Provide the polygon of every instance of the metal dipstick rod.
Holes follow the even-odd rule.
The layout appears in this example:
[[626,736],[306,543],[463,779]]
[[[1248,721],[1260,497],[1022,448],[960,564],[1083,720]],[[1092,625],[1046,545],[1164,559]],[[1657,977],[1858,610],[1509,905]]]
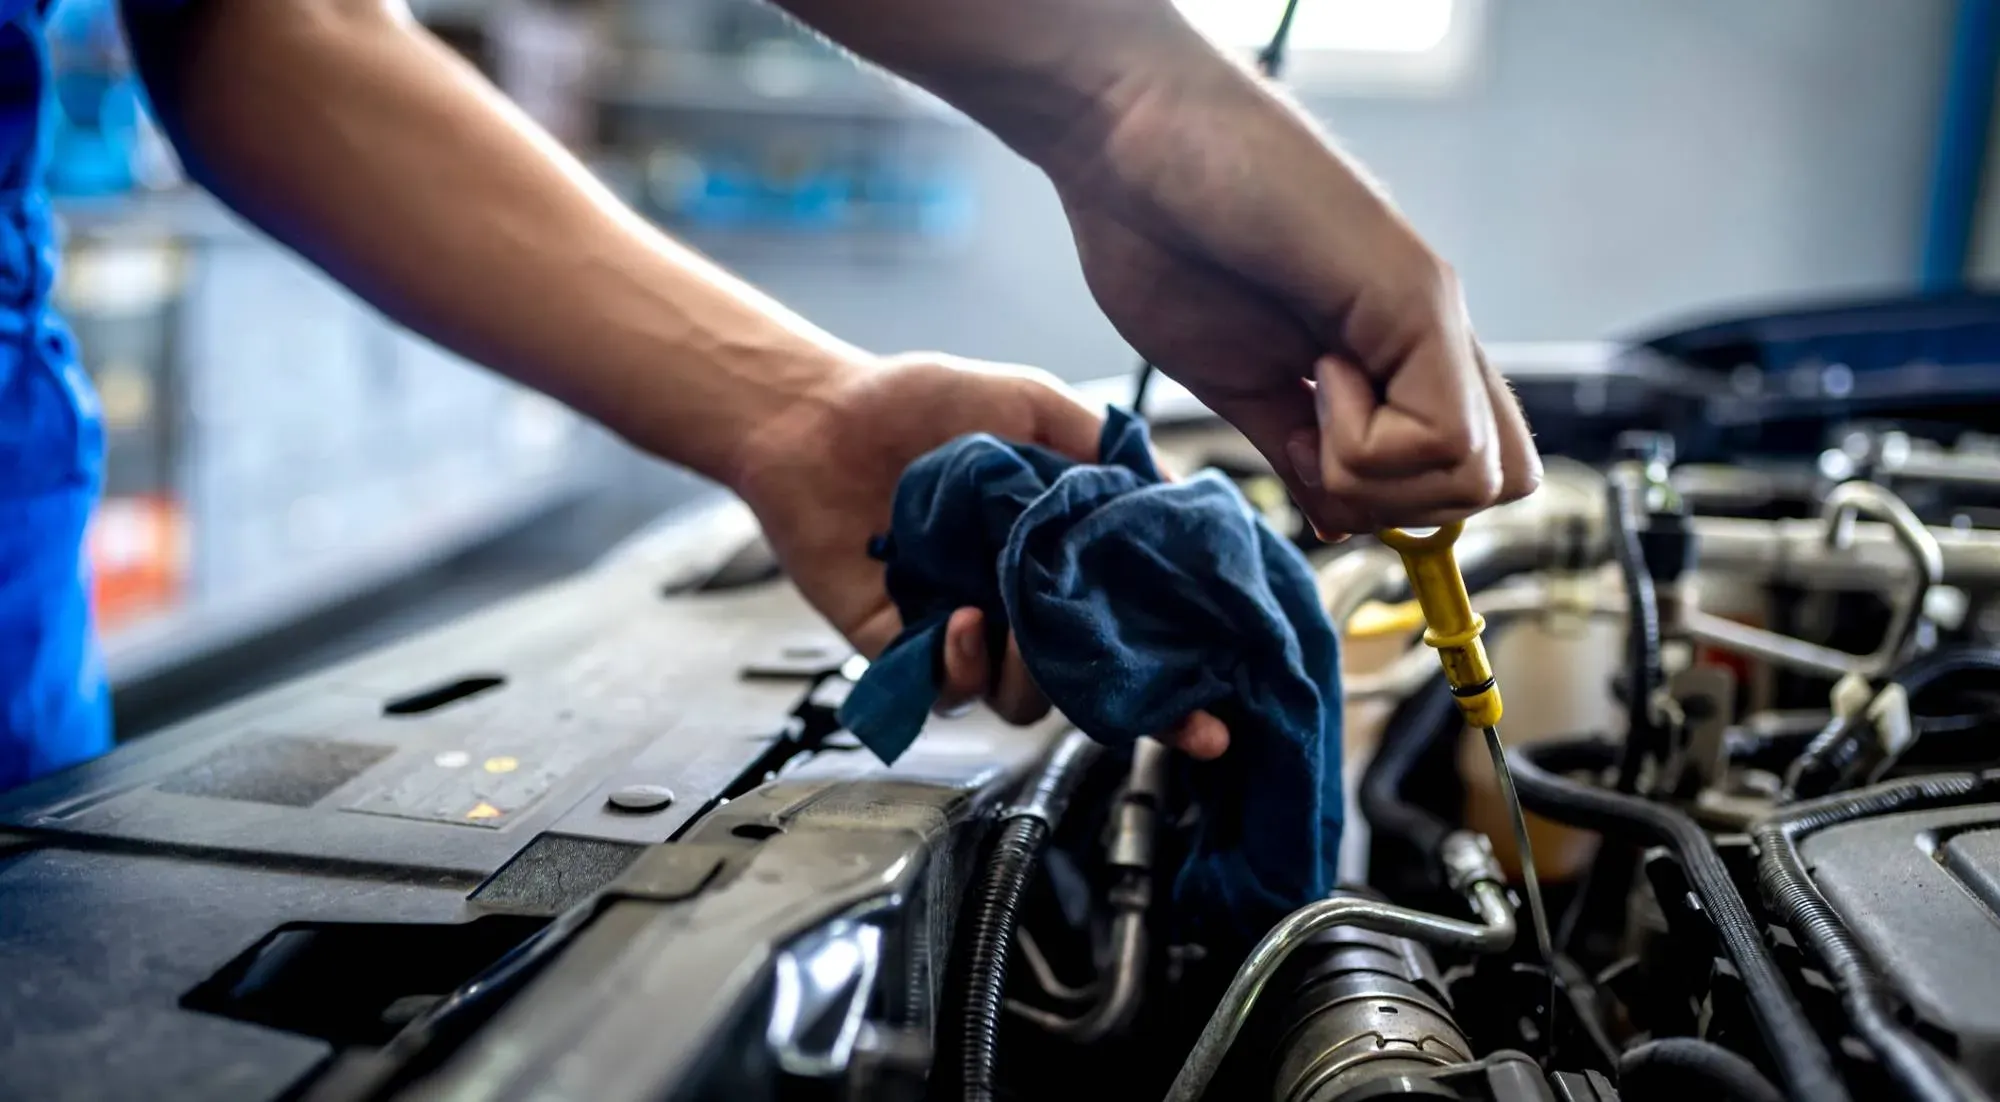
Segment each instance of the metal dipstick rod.
[[1543,1046],[1545,1053],[1552,1051],[1556,992],[1554,951],[1524,815],[1497,726],[1503,710],[1500,692],[1481,638],[1486,622],[1474,609],[1453,549],[1464,525],[1456,521],[1425,535],[1394,528],[1377,533],[1381,541],[1400,555],[1414,595],[1427,625],[1423,641],[1436,650],[1453,696],[1468,725],[1482,729],[1501,796],[1508,810],[1520,860],[1524,887],[1538,949],[1549,979]]

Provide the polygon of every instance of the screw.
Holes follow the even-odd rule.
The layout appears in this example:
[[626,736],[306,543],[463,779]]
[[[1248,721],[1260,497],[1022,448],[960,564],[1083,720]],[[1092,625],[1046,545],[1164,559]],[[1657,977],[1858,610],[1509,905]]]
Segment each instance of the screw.
[[674,802],[674,795],[670,789],[661,785],[638,784],[625,786],[615,790],[608,797],[607,804],[611,809],[632,813],[651,813],[667,809]]

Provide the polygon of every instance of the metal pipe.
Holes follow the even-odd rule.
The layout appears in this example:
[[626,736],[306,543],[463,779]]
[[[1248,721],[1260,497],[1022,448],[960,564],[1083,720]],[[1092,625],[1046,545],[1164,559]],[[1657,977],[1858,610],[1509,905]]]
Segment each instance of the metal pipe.
[[[1154,855],[1154,837],[1159,807],[1164,795],[1169,754],[1164,742],[1143,737],[1135,743],[1126,783],[1113,814],[1113,830],[1107,845],[1107,863],[1122,876],[1108,897],[1115,914],[1108,941],[1108,984],[1102,974],[1090,987],[1100,995],[1083,1015],[1073,1018],[1009,999],[1008,1012],[1077,1044],[1091,1044],[1125,1026],[1141,1002],[1148,951],[1146,920]],[[1043,985],[1053,987],[1051,970]],[[1040,980],[1046,963],[1036,969]]]
[[[1238,1034],[1247,1022],[1262,991],[1288,957],[1317,933],[1344,925],[1457,949],[1483,953],[1503,952],[1513,944],[1517,930],[1513,907],[1507,898],[1496,864],[1485,869],[1463,889],[1478,919],[1477,923],[1454,919],[1357,896],[1341,895],[1311,903],[1286,917],[1261,940],[1241,965],[1168,1092],[1167,1102],[1199,1102]],[[1464,859],[1456,853],[1448,861]]]
[[[1825,519],[1766,520],[1698,515],[1691,518],[1702,568],[1749,581],[1790,583],[1818,589],[1874,590],[1910,577],[1913,515],[1905,517],[1902,533],[1877,520],[1842,525],[1842,544],[1830,546]],[[1461,566],[1470,574],[1489,561],[1511,562],[1526,570],[1560,557],[1566,551],[1579,552],[1577,566],[1593,566],[1608,560],[1603,507],[1589,487],[1603,481],[1595,472],[1550,466],[1543,490],[1523,501],[1486,512],[1469,523],[1460,550]],[[1336,626],[1343,624],[1361,605],[1398,585],[1393,554],[1368,545],[1339,555],[1319,571],[1321,598]],[[1940,584],[1977,588],[2000,587],[2000,531],[1914,525],[1937,545]],[[1564,520],[1582,521],[1582,546],[1575,546],[1579,533],[1565,529]]]
[[[1074,987],[1063,982],[1056,974],[1030,930],[1024,926],[1016,930],[1016,943],[1038,986],[1048,997],[1067,1003],[1080,1004],[1092,1002],[1101,985],[1100,981],[1095,979],[1090,983],[1079,987]],[[1014,1010],[1017,1004],[1010,999],[1009,1010]]]
[[1341,629],[1363,605],[1389,592],[1402,576],[1400,558],[1385,547],[1371,545],[1357,548],[1338,555],[1317,571],[1316,578],[1320,601],[1337,630]]
[[[1845,483],[1829,496],[1825,518],[1770,521],[1720,517],[1691,517],[1702,569],[1752,582],[1796,584],[1815,589],[1876,590],[1904,581],[1912,587],[1945,584],[1976,588],[2000,587],[2000,531],[1926,527],[1891,493],[1869,482]],[[1467,528],[1460,559],[1468,572],[1495,565],[1526,569],[1572,551],[1582,567],[1604,563],[1608,550],[1597,535],[1603,515],[1539,505],[1538,496],[1520,504],[1538,507],[1508,514],[1514,505],[1483,515]],[[1850,672],[1874,673],[1893,664],[1886,651],[1860,657],[1746,625],[1689,607],[1684,610],[1683,627],[1694,640],[1742,653],[1792,670],[1836,678]],[[1361,606],[1394,590],[1401,578],[1398,558],[1383,547],[1365,546],[1339,556],[1319,571],[1319,595],[1336,627],[1343,627]],[[1352,698],[1407,695],[1429,672],[1422,647],[1386,670],[1349,679],[1346,692]],[[1891,641],[1900,647],[1917,623],[1921,598],[1913,611],[1895,620]],[[1559,520],[1565,516],[1579,517],[1593,534],[1579,548]],[[1515,611],[1512,597],[1480,609],[1488,617]],[[1853,520],[1851,513],[1862,508],[1890,518],[1889,522]]]
[[1871,658],[1869,672],[1880,672],[1899,662],[1908,653],[1922,620],[1924,602],[1932,587],[1941,584],[1944,571],[1942,553],[1937,540],[1902,499],[1882,486],[1866,481],[1849,481],[1836,486],[1823,502],[1822,519],[1827,525],[1826,544],[1831,551],[1847,551],[1858,515],[1865,513],[1887,522],[1898,545],[1909,558],[1911,590],[1893,608],[1891,621],[1881,645]]
[[[1836,485],[1823,502],[1818,545],[1829,557],[1853,555],[1860,527],[1855,517],[1863,512],[1887,522],[1873,526],[1886,532],[1902,564],[1892,577],[1905,579],[1909,589],[1891,603],[1891,618],[1880,645],[1871,654],[1855,655],[1687,608],[1683,612],[1683,627],[1696,641],[1742,653],[1792,670],[1836,678],[1851,674],[1874,677],[1898,665],[1914,644],[1927,593],[1945,578],[1946,568],[1940,540],[1916,516],[1899,497],[1877,484],[1857,480]],[[1704,561],[1714,563],[1703,543]]]
[[1691,640],[1764,661],[1792,671],[1838,678],[1861,670],[1872,659],[1815,644],[1711,614],[1695,608],[1683,608],[1682,625]]
[[[1845,549],[1828,546],[1826,524],[1818,519],[1760,520],[1699,516],[1692,519],[1702,568],[1755,582],[1780,582],[1821,589],[1872,590],[1908,577],[1912,558],[1888,523],[1854,522]],[[2000,531],[1929,526],[1925,530],[1938,547],[1941,584],[1977,589],[2000,586]]]
[[1091,1044],[1116,1031],[1130,1019],[1140,1003],[1147,952],[1144,906],[1123,907],[1113,921],[1110,938],[1111,952],[1110,983],[1103,985],[1104,995],[1081,1016],[1074,1018],[1013,1001],[1007,1003],[1010,1013],[1064,1039],[1079,1044]]

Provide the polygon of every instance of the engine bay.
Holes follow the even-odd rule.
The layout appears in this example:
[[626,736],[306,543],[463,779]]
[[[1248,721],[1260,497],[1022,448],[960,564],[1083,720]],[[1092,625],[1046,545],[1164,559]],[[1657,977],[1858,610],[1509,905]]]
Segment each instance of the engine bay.
[[[1864,400],[1786,386],[1815,329],[1795,316],[1776,329],[1729,325],[1638,344],[1609,367],[1510,370],[1549,451],[1541,490],[1469,521],[1457,551],[1507,702],[1506,743],[1553,924],[1550,956],[1530,936],[1520,857],[1486,746],[1454,706],[1397,554],[1373,539],[1320,544],[1246,444],[1201,411],[1156,394],[1155,440],[1170,467],[1222,469],[1310,558],[1345,654],[1347,812],[1339,888],[1245,945],[1193,939],[1173,911],[1173,878],[1198,823],[1230,812],[1191,803],[1180,758],[1153,739],[1110,751],[1055,719],[1018,729],[980,712],[934,718],[908,755],[884,767],[838,725],[838,704],[865,667],[779,577],[746,512],[732,503],[680,519],[581,578],[226,708],[0,800],[0,1097],[360,1099],[1270,1099],[1274,1102],[1984,1099],[2000,1090],[2000,446],[1975,428],[1994,408],[1847,366]],[[1897,326],[1922,344],[1958,322]]]

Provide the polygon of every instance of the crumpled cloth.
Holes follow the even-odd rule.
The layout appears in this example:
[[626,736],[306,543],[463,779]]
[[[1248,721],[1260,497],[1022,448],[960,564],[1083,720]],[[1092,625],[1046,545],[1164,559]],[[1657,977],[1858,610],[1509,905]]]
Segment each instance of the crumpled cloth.
[[897,485],[889,532],[871,543],[906,627],[856,684],[840,711],[844,724],[884,761],[893,761],[915,740],[938,697],[947,619],[961,606],[984,611],[996,655],[1011,628],[1026,668],[1056,709],[1090,737],[1113,748],[1170,730],[1192,711],[1207,709],[1230,725],[1231,748],[1216,762],[1181,761],[1201,813],[1190,855],[1174,882],[1177,913],[1198,931],[1255,939],[1291,910],[1325,896],[1333,885],[1343,819],[1339,647],[1303,555],[1260,518],[1233,484],[1215,472],[1168,483],[1156,467],[1142,420],[1113,408],[1101,435],[1099,464],[1080,464],[1043,448],[975,434],[952,441],[915,461]]

